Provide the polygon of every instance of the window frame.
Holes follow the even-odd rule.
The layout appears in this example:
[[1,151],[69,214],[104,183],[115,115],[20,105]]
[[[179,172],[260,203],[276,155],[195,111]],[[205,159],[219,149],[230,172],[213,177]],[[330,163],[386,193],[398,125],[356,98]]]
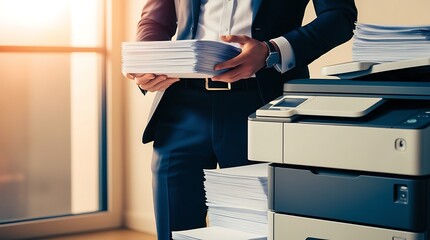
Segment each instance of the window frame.
[[105,159],[105,164],[100,165],[101,175],[106,174],[106,183],[101,183],[100,188],[101,191],[107,191],[107,202],[100,203],[107,206],[107,210],[96,212],[45,218],[12,223],[0,224],[0,237],[7,239],[15,239],[43,237],[121,227],[122,223],[123,208],[122,203],[122,164],[121,160],[123,156],[122,140],[123,138],[121,129],[122,125],[121,112],[121,105],[123,102],[121,81],[114,81],[114,79],[122,79],[121,66],[121,54],[120,49],[122,34],[123,34],[121,26],[124,22],[122,16],[124,4],[119,0],[105,1],[104,28],[104,46],[100,47],[67,47],[33,46],[0,46],[0,52],[51,53],[71,53],[76,52],[80,53],[85,52],[100,53],[104,55],[104,72],[101,74],[104,79],[102,89],[102,107],[101,111],[102,115],[101,127],[105,129],[103,134],[105,137],[101,139],[101,145],[105,150],[100,159]]

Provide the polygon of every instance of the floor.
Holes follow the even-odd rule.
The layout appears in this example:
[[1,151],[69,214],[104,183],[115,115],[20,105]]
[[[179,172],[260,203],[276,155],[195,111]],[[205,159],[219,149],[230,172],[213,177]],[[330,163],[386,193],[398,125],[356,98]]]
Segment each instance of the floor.
[[135,231],[126,229],[116,229],[114,230],[110,230],[98,232],[89,233],[73,235],[61,236],[63,237],[46,238],[43,240],[156,240],[156,236],[145,233]]

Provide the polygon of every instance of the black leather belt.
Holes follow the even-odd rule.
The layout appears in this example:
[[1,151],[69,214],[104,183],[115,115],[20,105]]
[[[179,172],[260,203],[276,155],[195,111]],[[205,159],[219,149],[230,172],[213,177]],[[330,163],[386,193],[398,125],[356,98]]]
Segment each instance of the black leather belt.
[[195,79],[181,79],[179,82],[180,85],[185,88],[200,89],[211,91],[225,91],[241,89],[254,89],[258,87],[257,79],[256,78],[252,78],[240,80],[232,83],[221,82],[217,81],[213,81],[209,78],[199,78]]

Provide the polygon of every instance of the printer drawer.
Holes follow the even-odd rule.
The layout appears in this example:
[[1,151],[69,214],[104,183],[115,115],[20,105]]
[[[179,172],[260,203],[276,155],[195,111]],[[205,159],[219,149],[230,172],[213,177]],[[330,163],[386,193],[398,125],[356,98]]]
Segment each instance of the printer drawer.
[[317,168],[301,168],[289,165],[270,164],[269,169],[269,207],[273,212],[282,213],[362,224],[418,232],[427,229],[429,224],[428,218],[429,214],[429,178],[412,178],[392,177],[362,174],[358,175],[354,172]]
[[412,232],[373,227],[361,225],[338,222],[290,215],[274,213],[269,211],[268,215],[269,219],[269,227],[270,229],[268,239],[271,240],[351,240],[428,240],[427,236],[427,232]]

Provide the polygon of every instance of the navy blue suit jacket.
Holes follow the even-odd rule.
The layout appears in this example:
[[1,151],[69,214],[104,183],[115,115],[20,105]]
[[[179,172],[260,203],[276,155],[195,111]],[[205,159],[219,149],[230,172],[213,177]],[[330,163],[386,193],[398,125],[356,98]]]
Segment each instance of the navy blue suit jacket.
[[[262,95],[266,102],[282,94],[283,84],[290,79],[310,77],[307,65],[328,51],[350,39],[353,34],[354,24],[357,18],[357,11],[354,0],[313,0],[315,10],[317,18],[305,26],[302,25],[305,9],[310,0],[262,0],[252,24],[252,38],[262,41],[282,36],[289,41],[295,53],[296,67],[282,74],[273,69],[262,69],[256,73]],[[177,33],[177,39],[190,39],[194,38],[200,10],[200,0],[148,0],[142,11],[141,18],[138,24],[137,39],[141,41],[170,40]],[[142,142],[149,142],[153,140],[152,123],[157,120],[154,111],[163,93],[159,92],[153,107],[153,111],[150,115],[150,121],[145,130]]]

